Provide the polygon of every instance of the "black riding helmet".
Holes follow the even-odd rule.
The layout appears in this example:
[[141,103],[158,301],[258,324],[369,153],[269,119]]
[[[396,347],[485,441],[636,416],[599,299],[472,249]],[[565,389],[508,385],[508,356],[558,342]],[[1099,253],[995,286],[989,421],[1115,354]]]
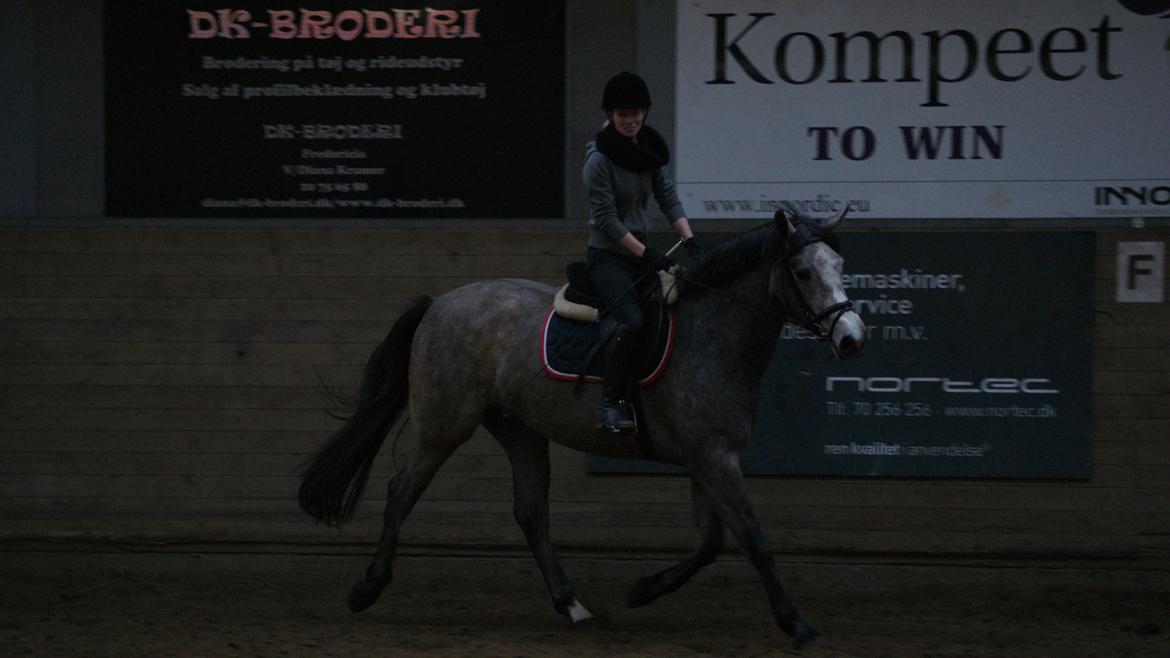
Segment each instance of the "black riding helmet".
[[639,75],[624,71],[612,77],[606,84],[603,93],[602,108],[607,111],[617,108],[641,108],[648,109],[651,105],[649,90],[644,80]]

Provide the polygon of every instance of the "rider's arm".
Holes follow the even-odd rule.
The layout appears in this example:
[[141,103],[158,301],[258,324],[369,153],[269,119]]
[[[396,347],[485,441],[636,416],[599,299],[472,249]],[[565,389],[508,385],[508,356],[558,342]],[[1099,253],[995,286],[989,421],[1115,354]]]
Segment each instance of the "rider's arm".
[[666,167],[661,167],[652,173],[652,186],[660,209],[670,222],[676,233],[685,241],[695,236],[690,226],[673,181]]
[[641,257],[647,247],[631,233],[627,233],[620,239],[619,243],[625,250],[636,256]]

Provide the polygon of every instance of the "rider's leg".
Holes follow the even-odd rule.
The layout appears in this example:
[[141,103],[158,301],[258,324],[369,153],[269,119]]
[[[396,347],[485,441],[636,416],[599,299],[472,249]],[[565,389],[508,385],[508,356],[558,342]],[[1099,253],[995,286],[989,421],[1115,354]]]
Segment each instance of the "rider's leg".
[[643,316],[636,283],[642,272],[642,266],[636,258],[592,248],[588,252],[589,275],[603,303],[603,311],[617,323],[617,327],[604,351],[605,363],[602,392],[602,402],[598,417],[598,426],[613,431],[632,431],[635,423],[627,402],[634,359],[634,347],[641,333]]
[[605,364],[602,389],[602,403],[598,418],[598,426],[609,431],[634,431],[636,424],[628,404],[632,375],[633,333],[627,324],[619,324],[609,339],[604,352]]

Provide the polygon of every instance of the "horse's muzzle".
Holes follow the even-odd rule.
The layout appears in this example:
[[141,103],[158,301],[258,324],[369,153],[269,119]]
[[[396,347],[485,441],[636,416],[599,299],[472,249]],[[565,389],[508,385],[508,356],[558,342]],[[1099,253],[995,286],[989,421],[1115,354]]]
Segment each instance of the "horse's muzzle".
[[866,333],[866,327],[858,315],[851,311],[842,315],[834,327],[833,334],[831,338],[834,353],[842,360],[848,360],[860,356],[864,348]]

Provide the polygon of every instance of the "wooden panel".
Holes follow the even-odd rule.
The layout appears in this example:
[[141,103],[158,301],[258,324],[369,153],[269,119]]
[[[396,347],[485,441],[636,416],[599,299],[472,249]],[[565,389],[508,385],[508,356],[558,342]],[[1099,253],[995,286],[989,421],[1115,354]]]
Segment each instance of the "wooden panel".
[[1095,345],[1106,348],[1128,348],[1159,349],[1170,348],[1170,332],[1166,332],[1166,323],[1160,324],[1136,325],[1099,325],[1094,332]]
[[[294,272],[278,276],[191,276],[183,275],[162,277],[124,276],[117,272],[101,276],[47,275],[10,275],[0,279],[0,295],[14,299],[27,298],[51,299],[84,297],[88,299],[119,298],[147,298],[170,299],[174,298],[257,299],[357,299],[372,305],[380,305],[392,299],[410,299],[422,295],[434,296],[481,279],[481,276],[446,276],[441,270],[424,275],[378,276],[301,276]],[[552,278],[532,277],[550,284],[560,279],[559,275]]]
[[[369,353],[414,296],[434,295],[482,278],[524,276],[558,284],[565,263],[581,258],[584,229],[301,229],[95,228],[83,229],[0,229],[0,519],[0,537],[71,536],[114,538],[372,543],[376,537],[387,482],[414,442],[409,431],[382,449],[357,519],[340,534],[316,525],[296,509],[299,465],[338,427],[327,392],[351,393]],[[1170,524],[1165,498],[1170,482],[1170,305],[1114,303],[1113,261],[1117,239],[1170,239],[1170,231],[1101,233],[1096,242],[1094,299],[1093,470],[1089,481],[1054,481],[752,477],[746,482],[773,550],[1120,555],[1165,551]],[[565,546],[682,549],[692,542],[688,479],[682,476],[601,476],[587,474],[582,455],[554,446],[550,496],[555,538]],[[443,467],[406,526],[404,542],[524,546],[511,514],[511,471],[500,447],[482,430]]]
[[337,365],[364,365],[377,343],[304,342],[290,343],[271,341],[243,344],[219,342],[152,342],[98,341],[76,342],[23,340],[0,343],[0,364],[173,364],[205,364],[260,365],[312,363],[325,363]]
[[227,386],[312,386],[323,383],[329,385],[355,385],[360,379],[361,367],[356,365],[338,365],[309,363],[248,365],[163,363],[165,364],[110,364],[105,366],[89,364],[13,364],[5,367],[9,377],[36,386],[69,386],[74,385],[97,386],[199,386],[204,385]]
[[374,307],[366,319],[355,321],[277,321],[255,318],[240,318],[232,320],[168,320],[121,318],[93,320],[62,319],[0,320],[0,334],[17,341],[34,341],[41,337],[47,337],[54,341],[98,342],[137,341],[155,342],[160,341],[238,343],[297,342],[319,343],[323,342],[360,343],[372,350],[388,331],[400,313]]
[[[365,319],[371,314],[370,300],[268,299],[187,299],[183,298],[119,299],[14,299],[0,307],[0,319],[12,320],[49,318],[82,320],[129,318],[159,320],[235,320],[243,317],[271,320],[338,320],[353,321]],[[394,297],[381,300],[376,315],[395,316],[409,305],[411,297]]]
[[1157,395],[1170,393],[1170,372],[1142,371],[1135,372],[1115,371],[1099,371],[1094,378],[1093,392],[1100,394],[1127,395]]
[[485,254],[556,253],[579,257],[587,235],[584,228],[527,229],[521,228],[499,229],[303,229],[289,228],[256,230],[246,229],[145,228],[131,229],[20,229],[17,238],[0,242],[0,254],[233,254],[237,255],[296,254],[312,255],[329,254]]
[[1097,348],[1095,356],[1095,368],[1097,372],[1121,371],[1132,372],[1142,372],[1146,371],[1163,372],[1170,371],[1170,349],[1106,348]]
[[[1164,304],[1120,303],[1113,302],[1116,290],[1110,289],[1110,294],[1108,302],[1099,302],[1096,309],[1098,317],[1111,324],[1124,326],[1147,325],[1160,325],[1165,326],[1170,323],[1170,305]],[[1107,282],[1112,285],[1112,281]]]
[[[289,409],[333,409],[323,388],[303,386],[225,386],[169,385],[165,386],[119,385],[87,385],[81,386],[47,386],[31,385],[9,387],[5,400],[12,408],[83,409],[153,408],[205,410],[211,408],[274,410]],[[355,368],[353,382],[357,379]]]
[[[35,452],[59,452],[68,454],[98,451],[108,454],[118,453],[153,452],[163,458],[170,453],[202,452],[219,453],[258,453],[269,454],[295,451],[299,454],[307,454],[326,437],[319,431],[275,431],[268,429],[231,431],[182,429],[178,430],[70,429],[55,428],[35,430],[36,441],[30,440],[29,430],[0,429],[0,453]],[[390,454],[388,445],[382,455],[388,458]]]
[[260,254],[250,255],[222,254],[96,254],[87,252],[48,259],[45,254],[12,254],[6,256],[5,271],[19,275],[77,275],[100,276],[109,272],[135,276],[276,276],[287,275],[328,277],[413,275],[419,271],[440,270],[451,276],[517,276],[528,277],[555,276],[562,272],[567,258],[562,254],[530,253],[521,258],[508,254],[486,254],[475,252],[460,254],[397,254],[392,257],[363,254]]
[[1170,443],[1167,439],[1170,435],[1170,420],[1163,418],[1144,418],[1136,419],[1114,418],[1094,418],[1095,438],[1096,443],[1106,443],[1116,440],[1133,440],[1155,442]]
[[1155,395],[1099,395],[1095,397],[1094,408],[1094,416],[1109,418],[1170,418],[1170,394],[1157,394]]

